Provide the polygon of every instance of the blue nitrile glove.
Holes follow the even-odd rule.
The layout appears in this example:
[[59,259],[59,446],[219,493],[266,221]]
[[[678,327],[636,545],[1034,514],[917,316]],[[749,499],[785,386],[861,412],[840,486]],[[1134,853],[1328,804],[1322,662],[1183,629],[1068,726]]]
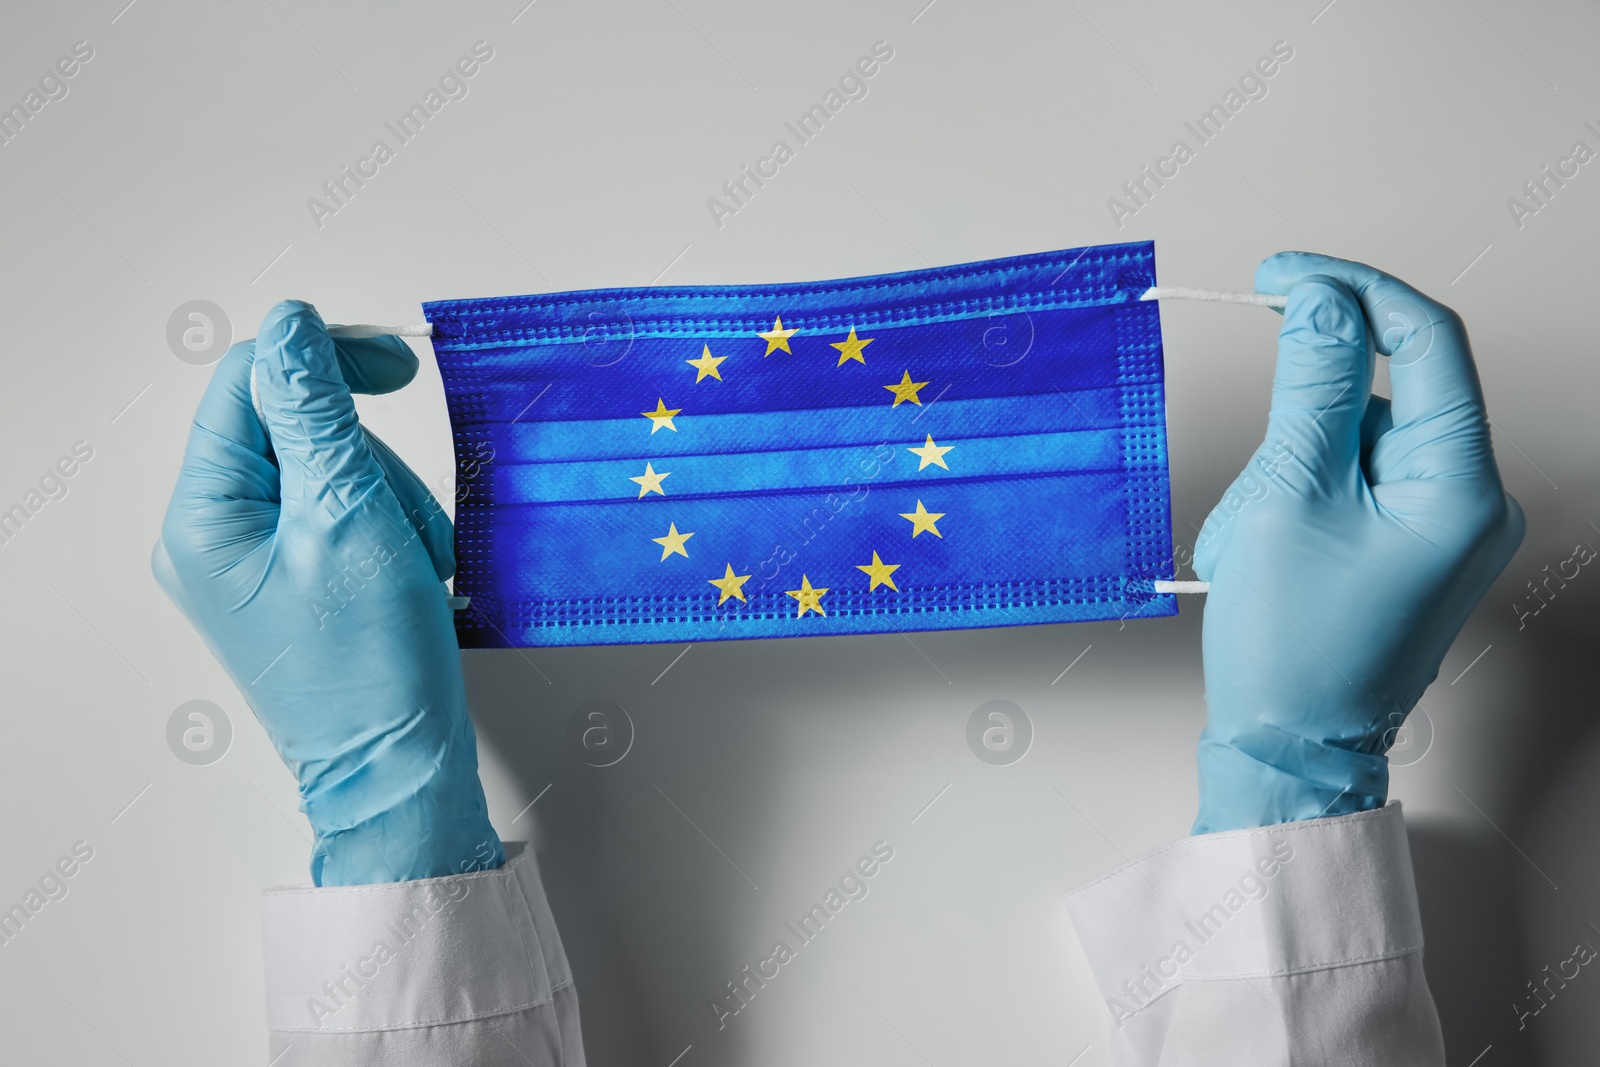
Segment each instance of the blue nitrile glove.
[[[1265,260],[1255,276],[1259,292],[1288,295],[1266,440],[1208,520],[1196,546],[1195,571],[1210,583],[1202,641],[1209,719],[1199,744],[1200,809],[1193,832],[1204,833],[1380,808],[1389,788],[1386,749],[1427,686],[1467,617],[1519,545],[1525,527],[1521,510],[1502,488],[1491,446],[1491,433],[1465,329],[1456,313],[1368,266],[1305,253],[1283,253]],[[1375,349],[1389,356],[1393,400],[1371,395]]]
[[[398,338],[334,341],[311,305],[287,300],[268,312],[257,339],[233,346],[219,364],[198,410],[152,564],[158,581],[193,624],[238,686],[300,784],[301,805],[316,835],[311,870],[318,885],[363,884],[437,876],[503,864],[504,852],[487,816],[445,582],[454,572],[451,522],[417,476],[358,421],[351,393],[386,393],[411,381],[419,361]],[[268,429],[264,430],[251,401],[251,368]]]

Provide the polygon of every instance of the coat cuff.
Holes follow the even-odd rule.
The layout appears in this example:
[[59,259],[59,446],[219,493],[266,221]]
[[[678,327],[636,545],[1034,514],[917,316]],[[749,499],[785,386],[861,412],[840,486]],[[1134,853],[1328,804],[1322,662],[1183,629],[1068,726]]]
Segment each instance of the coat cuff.
[[263,922],[267,1016],[275,1047],[290,1036],[300,1045],[315,1035],[352,1035],[451,1025],[547,1009],[573,981],[530,849],[507,844],[508,862],[498,869],[397,883],[269,890],[263,896]]
[[1424,943],[1401,807],[1394,803],[1380,809],[1343,816],[1189,837],[1149,851],[1069,894],[1068,907],[1090,960],[1138,961],[1126,975],[1110,971],[1097,975],[1104,998],[1144,1002],[1178,978],[1208,980],[1293,974],[1421,952]]

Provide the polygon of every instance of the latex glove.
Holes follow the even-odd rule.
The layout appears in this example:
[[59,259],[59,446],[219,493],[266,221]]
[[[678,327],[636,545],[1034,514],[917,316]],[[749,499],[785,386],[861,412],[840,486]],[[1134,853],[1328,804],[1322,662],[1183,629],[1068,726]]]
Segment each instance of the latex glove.
[[[196,415],[179,477],[152,560],[156,578],[222,662],[300,784],[301,806],[315,833],[311,873],[319,886],[407,880],[501,865],[505,855],[487,817],[445,580],[454,573],[451,524],[419,478],[381,442],[359,425],[351,393],[386,393],[407,384],[418,369],[415,355],[396,337],[334,342],[312,305],[287,300],[268,312],[257,339],[233,346],[218,365]],[[270,438],[251,405],[252,367]]]
[[[1288,295],[1266,439],[1204,527],[1196,547],[1195,570],[1211,586],[1204,614],[1203,653],[1209,719],[1199,744],[1200,811],[1194,830],[1201,833],[1350,813],[1383,806],[1389,788],[1386,751],[1475,605],[1514,553],[1525,529],[1521,509],[1502,487],[1492,451],[1491,433],[1465,329],[1456,313],[1371,267],[1307,253],[1283,253],[1265,260],[1255,275],[1259,292]],[[1390,357],[1392,401],[1371,394],[1375,349]]]

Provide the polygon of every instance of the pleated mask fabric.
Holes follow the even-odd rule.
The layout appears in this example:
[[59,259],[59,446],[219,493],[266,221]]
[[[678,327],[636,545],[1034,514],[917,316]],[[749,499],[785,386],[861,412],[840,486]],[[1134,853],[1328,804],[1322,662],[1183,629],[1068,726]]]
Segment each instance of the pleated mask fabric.
[[1175,615],[1176,601],[1151,583],[1174,577],[1159,305],[1138,297],[1156,282],[1152,243],[1130,243],[1043,253],[903,273],[812,283],[621,289],[435,302],[424,305],[445,387],[458,461],[456,594],[471,599],[456,621],[463,648],[670,642],[949,629]]

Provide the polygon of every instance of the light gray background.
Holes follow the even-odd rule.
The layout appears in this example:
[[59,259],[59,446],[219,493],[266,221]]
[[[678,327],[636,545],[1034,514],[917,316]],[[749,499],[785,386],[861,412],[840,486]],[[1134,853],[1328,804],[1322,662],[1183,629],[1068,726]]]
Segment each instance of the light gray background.
[[[1592,718],[1597,576],[1588,568],[1520,632],[1513,603],[1581,540],[1599,545],[1593,247],[1600,216],[1600,163],[1589,165],[1519,230],[1505,200],[1600,122],[1593,6],[1494,1],[978,4],[970,0],[764,5],[708,0],[320,5],[301,0],[10,4],[0,34],[0,102],[11,103],[80,38],[96,57],[0,156],[0,310],[7,338],[0,420],[0,506],[9,507],[79,438],[96,455],[0,554],[5,730],[0,745],[0,904],[8,906],[80,838],[96,856],[0,955],[0,1026],[7,1062],[265,1064],[257,890],[304,878],[308,848],[292,782],[231,683],[149,577],[148,558],[207,371],[178,361],[163,338],[168,314],[187,299],[216,300],[246,338],[275,299],[303,296],[336,321],[417,322],[422,299],[620,285],[822,279],[1132,238],[1155,238],[1164,282],[1241,289],[1270,251],[1305,246],[1381,265],[1460,309],[1474,333],[1506,480],[1529,514],[1527,542],[1450,654],[1424,702],[1432,748],[1393,778],[1412,825],[1434,983],[1453,1064],[1574,1063],[1600,1039],[1600,977],[1586,972],[1519,1033],[1512,1001],[1600,923],[1600,742]],[[1186,832],[1194,809],[1193,743],[1203,721],[1197,599],[1174,621],[696,646],[666,646],[468,654],[491,810],[504,836],[534,839],[579,979],[592,1064],[630,1064],[1109,1064],[1105,1018],[1061,903],[1064,890],[1138,851]],[[1175,531],[1187,543],[1263,431],[1277,319],[1260,308],[1165,306]],[[896,850],[870,891],[719,1034],[706,1002],[879,838]],[[480,38],[495,55],[457,100],[320,231],[304,204]],[[880,38],[895,57],[750,205],[718,230],[704,203]],[[1105,202],[1280,39],[1295,57],[1123,230]],[[450,487],[452,457],[442,392],[426,346],[419,381],[361,413],[432,484]],[[597,771],[564,749],[565,717],[590,698],[621,702],[639,728],[627,759]],[[994,697],[1018,701],[1038,732],[1023,762],[995,769],[966,749],[967,714]],[[180,763],[164,740],[172,709],[196,697],[219,702],[234,722],[233,749],[210,767]]]

